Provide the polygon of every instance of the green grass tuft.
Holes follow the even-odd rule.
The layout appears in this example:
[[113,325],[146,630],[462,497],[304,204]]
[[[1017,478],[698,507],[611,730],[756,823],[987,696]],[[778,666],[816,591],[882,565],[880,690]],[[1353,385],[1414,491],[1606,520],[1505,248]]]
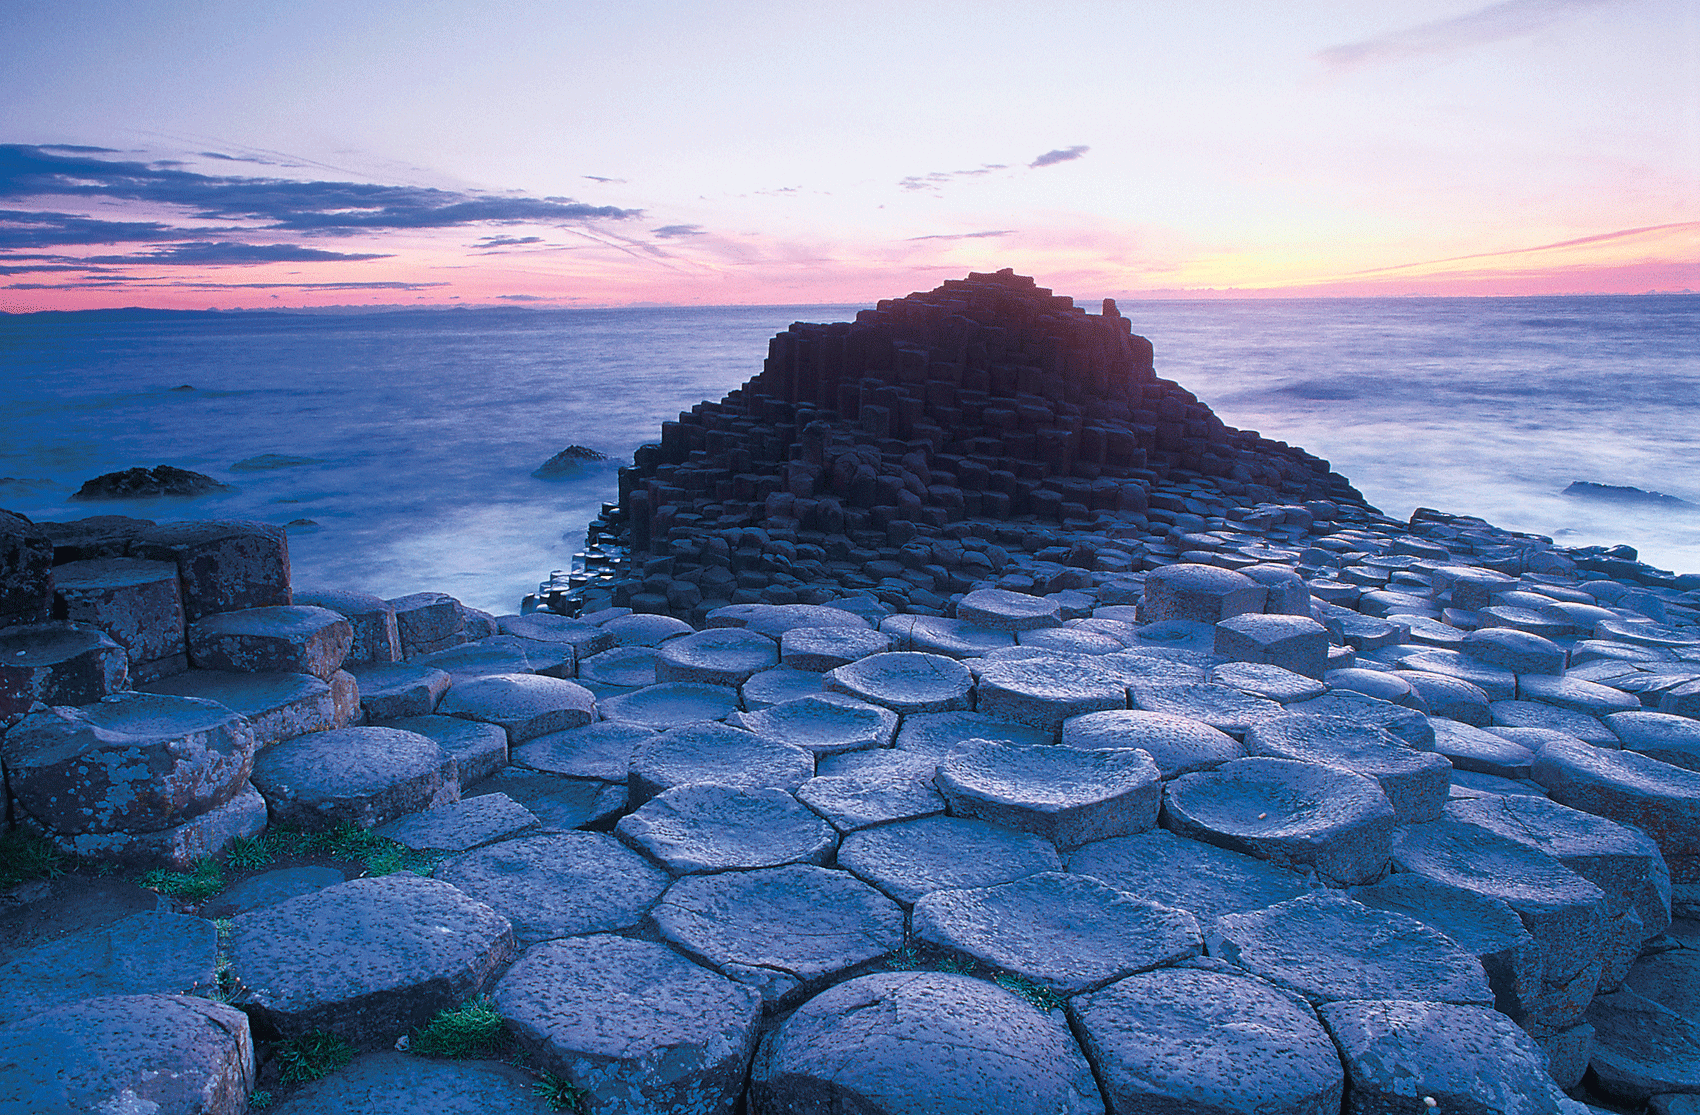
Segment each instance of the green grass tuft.
[[347,1065],[353,1059],[354,1051],[346,1042],[324,1031],[315,1031],[274,1046],[273,1055],[280,1064],[279,1082],[287,1088],[317,1080]]
[[1047,1013],[1051,1010],[1063,1006],[1063,999],[1050,989],[1033,981],[1020,976],[1007,974],[997,976],[994,981],[1000,986],[1023,998],[1038,1009]]
[[264,1110],[272,1105],[273,1099],[269,1091],[255,1090],[248,1097],[248,1106],[250,1110]]
[[534,1093],[553,1110],[582,1113],[588,1090],[577,1086],[564,1078],[545,1071],[534,1085]]
[[970,958],[957,956],[949,956],[937,962],[936,970],[941,972],[971,976],[976,974],[977,966],[976,962]]
[[918,951],[912,946],[905,946],[899,949],[894,950],[884,962],[884,967],[889,971],[908,971],[917,970],[922,967],[922,962]]
[[196,901],[212,897],[224,889],[225,881],[222,865],[212,858],[197,860],[191,872],[177,872],[166,869],[155,869],[144,874],[138,881],[140,886],[165,895]]
[[439,1012],[428,1024],[413,1035],[408,1043],[408,1051],[416,1055],[452,1058],[462,1058],[496,1056],[506,1052],[512,1041],[505,1024],[489,996],[481,996],[468,1001],[458,1008]]
[[235,870],[250,870],[266,866],[274,862],[275,856],[268,847],[264,837],[256,838],[237,837],[232,840],[226,853],[226,865]]
[[47,838],[19,829],[14,829],[0,836],[0,890],[24,882],[41,878],[53,879],[63,875],[68,857],[57,849]]

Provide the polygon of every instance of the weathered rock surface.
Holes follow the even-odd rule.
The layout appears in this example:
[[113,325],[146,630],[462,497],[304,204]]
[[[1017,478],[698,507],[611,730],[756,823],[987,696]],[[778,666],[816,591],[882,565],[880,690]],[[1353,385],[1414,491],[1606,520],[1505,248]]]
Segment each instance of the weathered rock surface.
[[1061,862],[1053,845],[1039,837],[1017,832],[976,819],[941,816],[931,816],[854,832],[842,840],[837,863],[907,905],[936,890],[990,886],[1042,872],[1061,870]]
[[815,774],[815,755],[805,748],[737,728],[701,723],[675,728],[639,742],[633,750],[629,778],[632,805],[636,808],[670,787],[707,781],[737,787],[795,790]]
[[675,875],[780,866],[790,863],[829,863],[838,844],[835,829],[789,793],[779,789],[744,789],[712,783],[692,783],[676,786],[659,794],[619,821],[615,831],[621,839],[650,856]]
[[0,725],[25,715],[37,703],[56,706],[91,704],[127,687],[129,662],[126,650],[101,630],[86,625],[55,622],[36,625],[14,625],[0,630]]
[[0,1022],[13,1023],[61,1004],[105,996],[140,996],[206,993],[215,986],[218,948],[217,931],[209,920],[168,912],[142,912],[102,926],[73,933],[18,952],[0,964]]
[[935,783],[955,815],[978,817],[1009,828],[1034,833],[1063,848],[1150,830],[1156,824],[1162,793],[1158,769],[1147,753],[1129,748],[1086,750],[1054,745],[1024,746],[997,741],[969,740],[951,750],[940,763]]
[[413,732],[381,727],[355,727],[297,737],[266,749],[254,763],[253,782],[267,802],[275,822],[294,824],[309,830],[327,829],[345,821],[369,828],[412,812],[434,808],[459,799],[460,789],[457,763],[434,740]]
[[670,877],[607,833],[569,832],[515,837],[482,847],[438,864],[434,877],[487,904],[511,923],[513,936],[523,945],[579,934],[629,930],[638,925],[667,885]]
[[957,662],[939,655],[916,652],[890,652],[866,657],[826,673],[824,684],[827,690],[843,693],[863,701],[885,707],[901,714],[945,712],[971,709],[973,679],[969,671]]
[[1066,858],[1068,872],[1095,878],[1127,893],[1190,911],[1202,927],[1209,927],[1222,914],[1251,912],[1303,894],[1309,889],[1304,874],[1249,856],[1158,829],[1139,835],[1111,839],[1075,848]]
[[563,679],[529,674],[496,674],[464,681],[451,687],[437,708],[441,714],[497,724],[507,731],[512,744],[587,724],[595,718],[595,697],[584,687]]

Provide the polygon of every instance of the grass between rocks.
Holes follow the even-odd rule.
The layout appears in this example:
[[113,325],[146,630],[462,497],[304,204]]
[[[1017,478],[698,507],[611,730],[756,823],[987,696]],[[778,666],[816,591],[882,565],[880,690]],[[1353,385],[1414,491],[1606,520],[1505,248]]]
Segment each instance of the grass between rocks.
[[271,1049],[272,1057],[278,1066],[278,1080],[283,1087],[291,1088],[320,1079],[350,1063],[354,1056],[354,1050],[346,1042],[325,1031],[316,1031],[276,1044]]
[[[925,956],[912,945],[895,951],[884,964],[888,971],[928,970],[988,979],[974,960],[959,955]],[[1022,998],[1041,1011],[1047,1013],[1064,1005],[1064,999],[1045,986],[1021,976],[1009,973],[998,973],[990,976],[991,981]]]
[[[498,1059],[525,1069],[526,1053],[516,1043],[491,998],[486,995],[468,1000],[459,1007],[442,1010],[406,1040],[404,1049],[412,1055],[455,1059],[482,1058]],[[539,1072],[533,1086],[535,1095],[553,1110],[580,1113],[589,1091],[554,1073]]]
[[61,852],[47,839],[22,829],[14,829],[0,836],[0,890],[33,880],[43,878],[51,879],[64,875],[69,858]]
[[435,850],[417,851],[346,821],[330,830],[309,833],[289,828],[275,828],[256,838],[235,838],[221,857],[198,860],[190,871],[157,869],[146,872],[137,881],[142,887],[195,904],[215,896],[228,887],[231,874],[259,871],[281,860],[321,858],[360,865],[362,875],[370,878],[407,870],[428,877],[444,853]]

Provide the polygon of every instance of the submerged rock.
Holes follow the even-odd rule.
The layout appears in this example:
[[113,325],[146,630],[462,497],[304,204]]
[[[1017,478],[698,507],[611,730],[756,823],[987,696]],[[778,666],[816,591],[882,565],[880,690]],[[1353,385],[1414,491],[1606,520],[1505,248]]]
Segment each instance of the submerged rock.
[[556,454],[530,474],[541,479],[552,480],[569,478],[578,475],[586,466],[608,460],[606,455],[595,450],[575,444],[567,447]]
[[236,491],[234,487],[218,481],[207,475],[162,464],[152,469],[138,467],[102,475],[87,481],[69,499],[79,501],[117,500],[161,497],[195,497],[218,492]]

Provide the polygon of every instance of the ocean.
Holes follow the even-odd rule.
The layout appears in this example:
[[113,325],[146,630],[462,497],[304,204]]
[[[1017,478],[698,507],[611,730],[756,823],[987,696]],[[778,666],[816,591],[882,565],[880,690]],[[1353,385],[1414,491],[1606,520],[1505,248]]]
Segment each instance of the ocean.
[[[682,409],[723,395],[760,370],[769,337],[794,321],[849,321],[859,306],[585,309],[506,308],[344,313],[118,311],[0,317],[0,506],[43,522],[114,513],[154,519],[253,518],[289,526],[295,586],[358,589],[388,597],[431,589],[496,613],[508,612],[584,545],[584,527],[616,493],[616,468]],[[1424,505],[1554,537],[1562,545],[1629,543],[1650,563],[1680,572],[1700,571],[1700,512],[1594,502],[1558,494],[1575,479],[1658,491],[1700,504],[1700,295],[1523,298],[1122,301],[1121,310],[1155,346],[1158,374],[1186,386],[1228,422],[1325,456],[1385,513],[1402,517]],[[109,471],[164,463],[208,474],[236,490],[194,498],[92,503],[68,500],[84,480]],[[531,471],[572,443],[611,457],[564,480],[534,479]]]

